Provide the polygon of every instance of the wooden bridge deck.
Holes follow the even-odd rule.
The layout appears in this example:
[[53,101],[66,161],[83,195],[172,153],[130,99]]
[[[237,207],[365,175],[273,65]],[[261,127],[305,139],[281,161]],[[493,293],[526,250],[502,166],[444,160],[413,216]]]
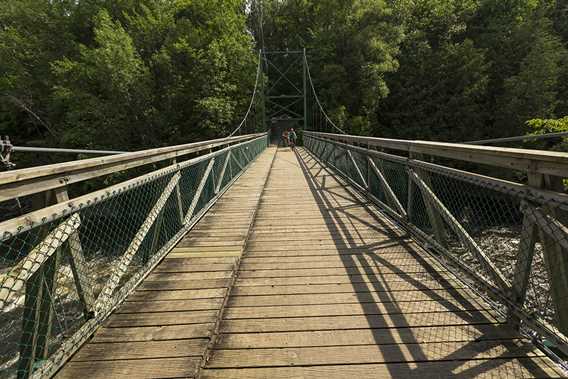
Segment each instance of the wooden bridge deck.
[[273,162],[274,150],[266,151],[213,209],[130,297],[60,373],[60,377],[121,377],[284,378],[315,378],[450,377],[544,377],[560,375],[551,361],[529,343],[519,338],[487,304],[448,272],[375,208],[343,182],[321,167],[305,152],[280,149]]

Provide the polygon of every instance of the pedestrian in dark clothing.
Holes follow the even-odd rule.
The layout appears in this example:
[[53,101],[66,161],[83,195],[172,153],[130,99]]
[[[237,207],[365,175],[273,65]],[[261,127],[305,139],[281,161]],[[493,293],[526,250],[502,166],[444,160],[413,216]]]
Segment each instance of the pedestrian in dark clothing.
[[289,137],[290,145],[293,149],[295,147],[297,138],[297,134],[295,132],[293,128],[292,128],[289,133]]

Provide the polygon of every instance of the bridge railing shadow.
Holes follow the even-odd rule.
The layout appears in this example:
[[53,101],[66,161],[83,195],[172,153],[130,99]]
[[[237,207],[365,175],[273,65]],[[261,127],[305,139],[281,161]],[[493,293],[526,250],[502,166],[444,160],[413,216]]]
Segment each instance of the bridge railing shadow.
[[[462,286],[457,285],[460,281],[447,271],[412,239],[407,232],[386,217],[379,209],[330,170],[315,160],[313,155],[305,150],[296,150],[296,157],[326,225],[342,263],[350,278],[352,286],[373,334],[376,345],[392,374],[402,377],[415,377],[423,373],[427,376],[435,374],[436,366],[431,365],[432,361],[442,362],[447,375],[454,370],[461,371],[456,377],[471,377],[479,375],[506,363],[520,365],[536,376],[546,376],[542,369],[529,360],[515,360],[534,348],[529,344],[523,344],[514,338],[515,334],[503,319],[496,319],[488,304]],[[475,330],[476,339],[464,341],[451,334],[454,328],[462,328],[462,324]],[[454,351],[443,344],[453,339],[459,343]],[[399,290],[396,285],[405,282],[404,290]],[[356,207],[345,206],[344,202],[352,202]],[[496,348],[502,349],[500,354],[491,353]],[[440,343],[438,352],[432,343]],[[440,335],[428,335],[429,331]],[[482,356],[494,359],[478,359]],[[431,289],[434,282],[437,290]]]

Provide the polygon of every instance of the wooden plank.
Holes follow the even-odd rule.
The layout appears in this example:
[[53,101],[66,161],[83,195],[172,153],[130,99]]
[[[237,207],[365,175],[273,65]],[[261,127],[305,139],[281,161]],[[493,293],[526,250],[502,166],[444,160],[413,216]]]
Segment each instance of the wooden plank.
[[158,281],[145,281],[136,289],[139,291],[151,291],[174,290],[206,289],[223,288],[227,288],[230,283],[230,279],[225,279],[197,280],[199,281],[191,280]]
[[252,241],[247,245],[247,249],[251,248],[251,252],[259,249],[266,250],[271,248],[275,251],[282,251],[291,250],[297,248],[309,248],[313,249],[318,248],[344,248],[348,247],[367,248],[371,248],[384,241],[388,241],[392,240],[394,236],[386,236],[380,236],[364,241],[343,241],[335,242],[332,240],[328,240],[324,239],[320,240],[293,241],[288,243],[284,243],[270,246],[263,242],[258,242]]
[[223,249],[216,251],[210,251],[211,247],[207,249],[202,249],[201,252],[189,252],[171,253],[165,258],[188,258],[201,257],[205,258],[212,257],[234,257],[238,258],[242,255],[242,251],[223,251]]
[[237,285],[232,289],[231,294],[235,296],[270,295],[301,294],[307,294],[346,293],[383,292],[418,290],[427,289],[431,290],[438,289],[462,289],[467,288],[463,283],[455,281],[448,282],[436,281],[422,281],[413,283],[405,281],[401,281],[385,282],[384,285],[376,286],[365,283],[343,283],[321,284],[293,285],[271,285],[245,286]]
[[254,318],[258,319],[300,317],[360,316],[404,314],[415,313],[432,313],[454,311],[489,311],[490,307],[477,301],[459,301],[451,299],[442,299],[440,300],[431,300],[425,301],[421,300],[396,303],[390,302],[376,302],[318,304],[312,305],[307,304],[291,305],[259,306],[243,306],[239,305],[231,306],[224,311],[224,319],[250,319]]
[[251,243],[258,243],[263,242],[274,243],[279,241],[286,242],[290,241],[289,234],[294,235],[294,241],[306,241],[321,240],[338,241],[346,243],[353,241],[372,242],[378,237],[379,240],[383,240],[385,235],[390,235],[392,231],[388,230],[380,231],[375,230],[366,232],[362,231],[356,231],[350,232],[341,230],[335,231],[322,231],[316,232],[302,231],[298,230],[293,232],[274,232],[274,234],[258,235],[254,235],[249,239]]
[[118,378],[153,378],[194,377],[197,371],[200,361],[200,357],[183,357],[181,358],[143,359],[127,360],[79,362],[71,362],[65,366],[63,370],[56,375],[57,379],[95,378],[99,379]]
[[[225,247],[212,247],[208,248],[192,247],[177,247],[171,250],[173,251],[167,256],[170,257],[175,256],[180,253],[207,253],[212,252],[227,253],[229,257],[232,254],[241,253],[241,247],[236,247],[233,249],[228,249]],[[197,255],[190,255],[186,258],[197,257],[202,257]],[[211,255],[212,258],[216,255]]]
[[177,257],[171,257],[168,255],[160,265],[169,264],[193,264],[197,265],[212,264],[235,264],[237,261],[237,259],[233,257],[199,257],[195,258],[189,257],[191,258]]
[[114,313],[104,322],[103,327],[108,328],[115,327],[119,328],[124,327],[147,327],[154,326],[183,325],[209,323],[215,322],[217,315],[217,310],[209,310],[205,311],[191,311],[169,312],[141,313]]
[[240,270],[244,271],[259,270],[277,270],[300,269],[335,268],[340,268],[363,267],[367,265],[387,266],[391,266],[403,269],[408,266],[413,266],[420,265],[424,266],[428,265],[437,266],[438,264],[431,258],[426,257],[422,259],[418,260],[410,255],[405,256],[385,257],[380,255],[372,256],[365,256],[345,257],[344,261],[333,261],[328,262],[327,260],[298,262],[290,263],[265,263],[261,262],[257,263],[250,263],[246,260],[240,265]]
[[303,250],[299,250],[298,254],[290,255],[295,251],[290,252],[286,251],[273,253],[266,251],[247,252],[242,260],[248,264],[265,263],[274,263],[281,262],[285,264],[315,262],[348,262],[354,259],[382,259],[393,260],[407,258],[418,260],[434,257],[430,253],[410,249],[403,244],[398,246],[378,247],[372,251],[368,249],[353,248],[325,250],[323,249]]
[[311,294],[274,295],[238,296],[231,295],[229,302],[229,307],[244,306],[276,306],[299,305],[334,304],[342,304],[353,303],[357,304],[370,303],[395,303],[408,302],[453,300],[456,298],[468,299],[463,302],[481,301],[479,297],[472,293],[465,295],[464,291],[443,289],[444,290],[431,290],[421,289],[419,290],[384,292],[340,293],[328,293],[315,295]]
[[[247,244],[247,252],[246,256],[250,258],[263,257],[285,257],[320,256],[359,255],[364,253],[389,254],[393,252],[399,254],[406,249],[400,245],[410,248],[414,245],[406,241],[400,240],[394,242],[391,240],[385,240],[383,243],[366,246],[357,246],[353,247],[347,246],[309,246],[304,248],[300,247],[299,248],[276,245],[273,250],[266,246],[250,247]],[[427,253],[418,252],[425,257]]]
[[132,327],[110,328],[102,328],[98,330],[89,343],[131,342],[174,340],[204,338],[210,338],[215,323],[206,323],[204,324],[178,325],[174,325],[147,327]]
[[300,317],[294,318],[245,319],[233,320],[225,320],[221,325],[221,333],[246,333],[269,332],[300,331],[357,329],[374,328],[388,328],[411,327],[468,325],[487,324],[495,324],[499,323],[490,312],[480,311],[458,311],[454,312],[428,313],[413,313],[402,315],[398,314],[390,315],[384,317],[354,316],[314,317],[304,318]]
[[[272,270],[267,270],[245,271],[241,272],[239,276],[241,278],[283,277],[300,276],[317,276],[352,275],[350,274],[359,275],[363,274],[368,275],[374,275],[390,273],[397,274],[403,276],[409,273],[428,272],[434,272],[439,271],[434,268],[425,264],[406,265],[405,272],[395,267],[388,267],[384,266],[378,267],[374,267],[367,265],[360,267],[332,268],[308,269]],[[178,275],[198,275],[196,274],[175,274]]]
[[300,347],[367,345],[394,344],[406,344],[440,342],[446,342],[518,339],[518,334],[505,325],[461,325],[457,326],[425,327],[412,328],[336,330],[299,332],[251,333],[224,334],[215,349],[248,349],[271,348]]
[[241,246],[244,244],[244,240],[237,240],[217,239],[213,240],[201,239],[194,240],[186,240],[180,243],[180,246],[187,247],[221,247],[226,249],[230,249],[236,246]]
[[179,311],[210,310],[216,310],[221,308],[223,298],[215,298],[213,299],[200,299],[171,301],[147,301],[125,302],[120,308],[115,311],[116,314],[133,313],[168,312]]
[[[375,276],[359,275],[333,275],[329,276],[321,276],[283,277],[259,278],[238,278],[236,285],[241,286],[274,285],[299,285],[322,284],[351,283],[367,283],[374,284],[379,281]],[[382,274],[381,278],[389,283],[393,281],[410,281],[415,283],[420,281],[429,280],[442,280],[449,277],[445,272],[423,272],[421,273],[407,273],[403,275],[395,274]]]
[[[339,234],[374,233],[383,231],[380,225],[371,225],[359,223],[343,225],[340,230],[336,231],[329,227],[334,224],[309,225],[311,226],[301,225],[276,225],[267,227],[258,225],[255,222],[255,227],[251,235],[251,237],[257,238],[270,235],[274,235],[276,233],[299,233],[303,234],[307,233],[314,234],[318,232],[328,233],[330,235]],[[237,233],[230,230],[222,230],[215,234],[220,235],[230,235],[233,233]]]
[[190,263],[186,264],[174,262],[169,261],[172,263],[164,262],[153,271],[154,272],[194,272],[204,272],[227,271],[232,271],[234,268],[234,264],[222,264],[224,263],[216,264],[192,264]]
[[351,219],[359,219],[362,221],[376,221],[379,219],[369,212],[370,203],[368,207],[362,207],[361,204],[350,202],[343,205],[335,206],[327,205],[323,205],[319,207],[315,206],[308,208],[304,208],[300,209],[296,206],[285,207],[281,210],[269,209],[262,207],[262,213],[259,213],[258,220],[262,226],[277,222],[279,216],[292,217],[296,217],[302,221],[316,223],[327,222],[331,223],[335,220],[345,221]]
[[494,341],[481,341],[435,342],[424,344],[407,344],[403,346],[395,344],[385,345],[375,345],[351,346],[347,347],[339,346],[265,349],[248,349],[214,350],[207,368],[261,367],[317,365],[387,363],[392,362],[417,362],[447,360],[469,360],[498,358],[505,359],[510,358],[541,357],[545,355],[531,344],[521,343],[514,340],[496,340]]
[[207,228],[204,230],[202,229],[198,230],[194,229],[187,235],[193,238],[197,238],[220,237],[232,237],[236,239],[242,239],[246,237],[245,231],[246,233],[245,227],[241,230],[233,229],[225,230],[227,229],[218,230]]
[[411,365],[404,363],[345,365],[298,366],[260,368],[224,369],[206,369],[201,371],[201,378],[208,379],[240,378],[255,379],[267,378],[274,379],[304,378],[317,379],[339,379],[352,378],[365,379],[388,378],[411,378],[430,379],[444,377],[449,375],[465,377],[488,378],[512,377],[517,378],[540,377],[557,377],[562,375],[558,369],[554,368],[552,363],[549,359],[541,358],[515,358],[513,359],[486,359],[466,361],[450,361],[422,362]]
[[220,288],[218,289],[209,289],[187,290],[173,290],[151,291],[137,291],[130,295],[126,300],[127,302],[142,301],[151,301],[174,300],[208,299],[211,298],[223,298],[227,290],[224,288]]
[[171,358],[178,357],[201,356],[208,340],[206,339],[191,339],[187,340],[163,341],[127,342],[103,343],[90,343],[86,345],[72,358],[72,362],[99,361],[110,361],[126,359]]
[[207,272],[185,273],[150,273],[145,280],[150,281],[158,281],[193,280],[199,280],[206,279],[204,280],[217,279],[227,279],[233,277],[233,271],[220,271],[218,272]]

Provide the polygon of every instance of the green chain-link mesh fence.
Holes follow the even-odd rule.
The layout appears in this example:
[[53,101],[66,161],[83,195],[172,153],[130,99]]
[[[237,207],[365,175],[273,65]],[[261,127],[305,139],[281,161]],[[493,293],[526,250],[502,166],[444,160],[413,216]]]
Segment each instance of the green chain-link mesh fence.
[[403,224],[426,246],[434,247],[439,259],[477,292],[482,294],[503,315],[503,321],[507,320],[544,345],[556,347],[565,353],[568,331],[568,212],[568,195],[558,192],[536,190],[524,185],[482,176],[406,157],[383,153],[358,146],[339,143],[307,133],[304,138],[306,148],[321,161],[333,168],[352,183],[357,185],[389,214]]
[[204,156],[176,164],[94,193],[72,200],[65,209],[55,206],[49,208],[55,210],[40,221],[30,224],[26,218],[19,218],[20,224],[8,231],[0,228],[0,377],[14,377],[25,378],[33,375],[51,374],[94,330],[107,315],[121,302],[137,283],[189,229],[217,198],[267,146],[267,137],[263,136]]

